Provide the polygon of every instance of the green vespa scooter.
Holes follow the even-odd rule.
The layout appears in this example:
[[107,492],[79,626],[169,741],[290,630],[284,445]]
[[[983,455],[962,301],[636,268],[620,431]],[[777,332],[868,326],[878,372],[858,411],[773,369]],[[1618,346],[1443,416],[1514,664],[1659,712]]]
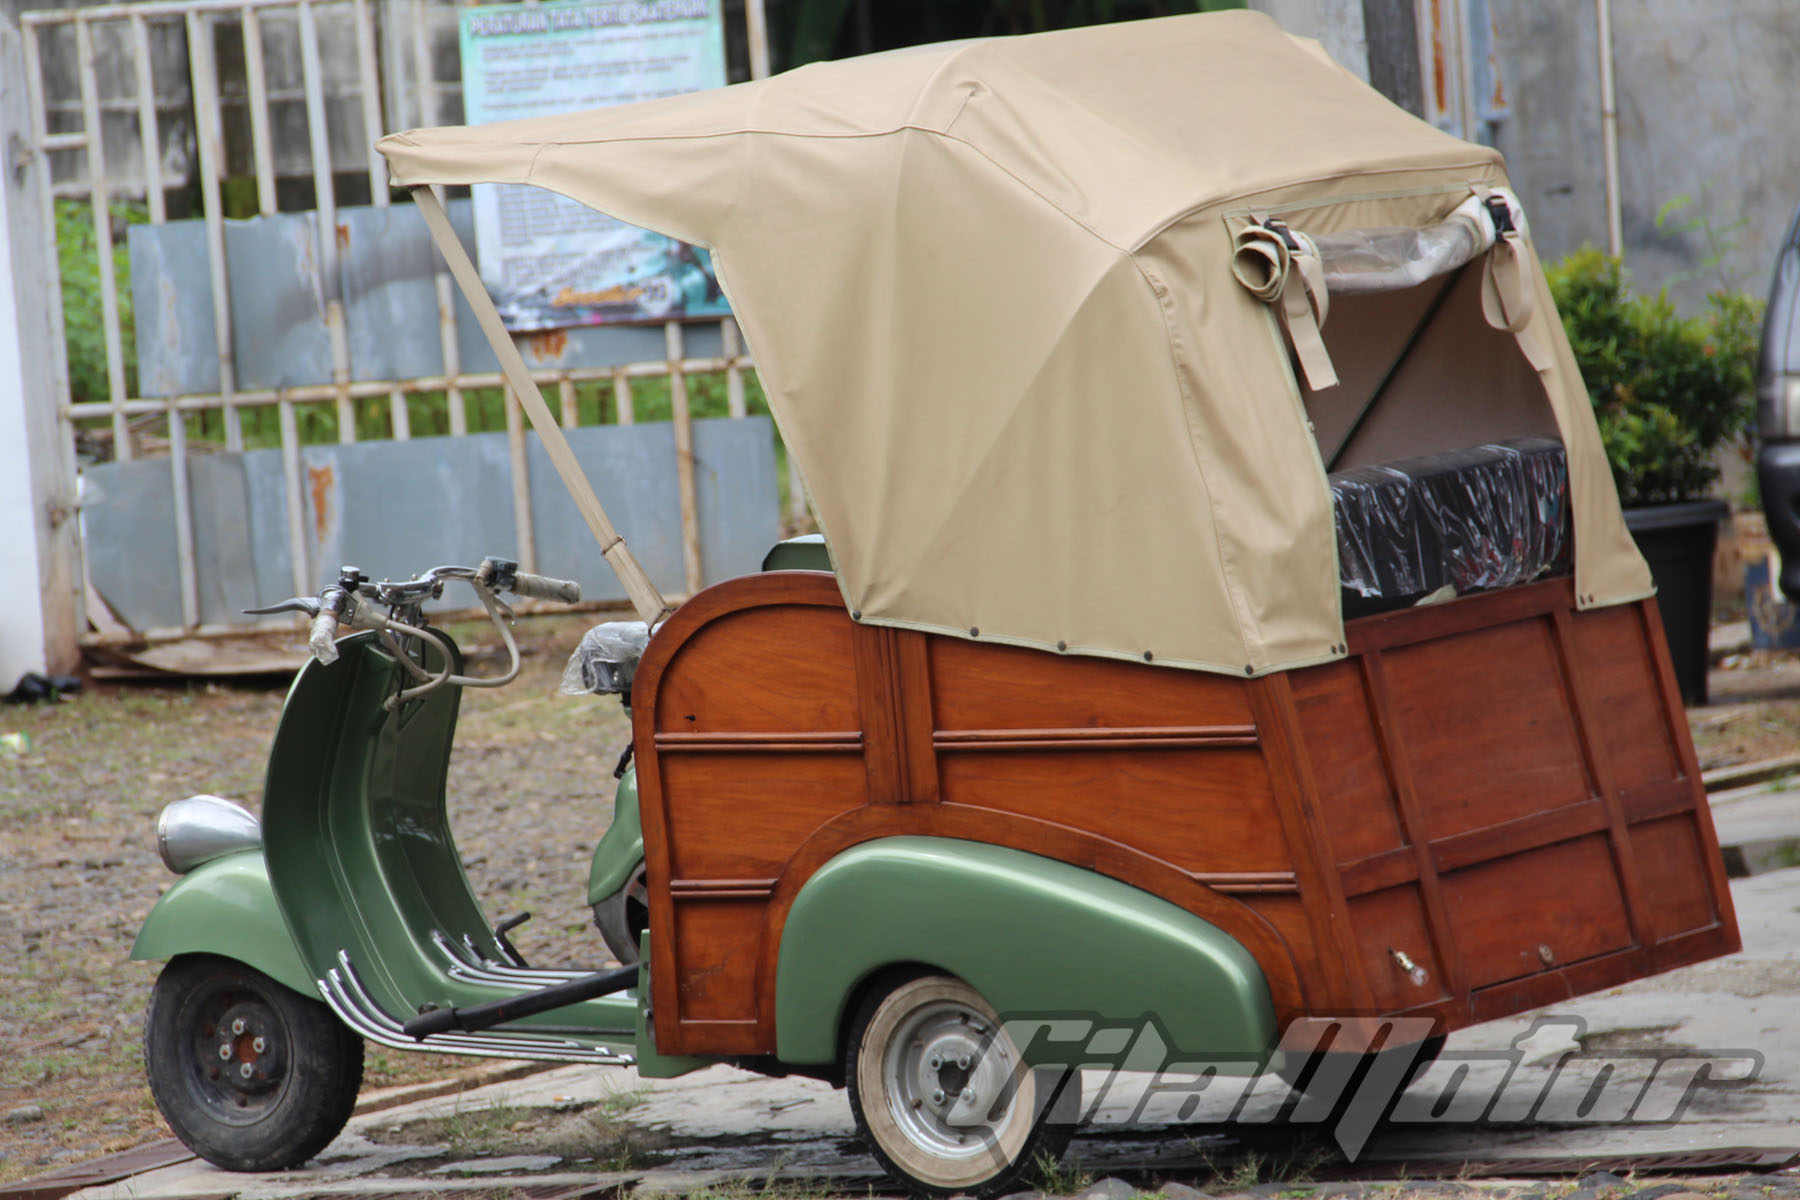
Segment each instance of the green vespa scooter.
[[[507,941],[508,922],[490,929],[470,888],[445,815],[445,783],[462,688],[503,686],[518,674],[519,655],[499,593],[573,603],[578,585],[521,572],[513,562],[491,558],[474,568],[441,566],[403,583],[373,583],[351,567],[316,597],[292,599],[265,611],[301,611],[312,617],[310,660],[291,686],[271,753],[260,821],[230,801],[200,795],[168,805],[158,820],[159,849],[179,880],[152,909],[133,947],[133,959],[169,959],[153,990],[146,1025],[146,1059],[153,1097],[176,1134],[202,1157],[229,1170],[268,1170],[293,1166],[315,1155],[341,1130],[352,1110],[362,1076],[363,1039],[391,1047],[509,1058],[641,1066],[648,1073],[675,1073],[692,1063],[658,1062],[646,1043],[634,964],[593,973],[531,969]],[[511,667],[498,677],[469,677],[452,639],[427,623],[422,608],[455,580],[470,585],[507,646]],[[627,635],[585,640],[590,691],[623,691],[644,640]]]

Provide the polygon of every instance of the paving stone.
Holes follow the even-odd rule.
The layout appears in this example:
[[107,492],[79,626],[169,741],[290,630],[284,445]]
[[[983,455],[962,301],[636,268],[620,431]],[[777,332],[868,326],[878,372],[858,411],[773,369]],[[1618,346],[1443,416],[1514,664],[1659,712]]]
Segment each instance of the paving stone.
[[1179,1182],[1167,1182],[1152,1190],[1162,1193],[1166,1200],[1205,1200],[1205,1193],[1198,1189]]
[[41,1121],[45,1118],[45,1110],[38,1104],[26,1104],[8,1110],[1,1119],[7,1124],[17,1124]]
[[1109,1177],[1096,1181],[1077,1195],[1076,1200],[1130,1200],[1138,1194],[1137,1189],[1128,1183],[1116,1177]]
[[563,1161],[560,1155],[513,1155],[498,1157],[459,1161],[430,1169],[426,1174],[437,1175],[480,1174],[498,1174],[517,1171],[524,1172],[543,1171]]

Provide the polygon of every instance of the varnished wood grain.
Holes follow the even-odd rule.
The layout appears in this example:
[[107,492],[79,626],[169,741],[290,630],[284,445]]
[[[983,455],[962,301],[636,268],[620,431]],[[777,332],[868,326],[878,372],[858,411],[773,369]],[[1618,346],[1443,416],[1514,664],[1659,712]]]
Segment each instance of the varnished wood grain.
[[[914,833],[1002,844],[1095,871],[1161,896],[1237,938],[1263,966],[1279,1018],[1428,1012],[1448,1029],[1724,952],[1737,938],[1707,810],[1650,604],[1578,613],[1566,579],[1351,623],[1344,661],[1255,680],[1000,646],[852,622],[830,575],[783,571],[722,584],[695,597],[659,630],[638,672],[634,731],[651,897],[656,1037],[666,1053],[767,1054],[775,1049],[774,979],[781,932],[797,892],[830,857],[869,839]],[[1396,949],[1428,973],[1420,986],[1397,964]]]

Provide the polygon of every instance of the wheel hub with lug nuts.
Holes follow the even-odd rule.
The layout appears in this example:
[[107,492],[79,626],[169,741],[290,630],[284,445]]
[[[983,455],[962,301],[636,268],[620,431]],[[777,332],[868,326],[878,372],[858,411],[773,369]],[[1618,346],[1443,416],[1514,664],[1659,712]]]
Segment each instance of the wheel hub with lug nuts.
[[214,1027],[219,1065],[210,1075],[236,1091],[253,1095],[267,1092],[279,1083],[285,1063],[280,1040],[275,1036],[272,1016],[261,1005],[251,1002],[241,1002],[231,1007]]
[[897,1120],[909,1139],[937,1154],[953,1157],[982,1150],[989,1130],[1005,1122],[1014,1099],[1016,1063],[987,1017],[956,1003],[940,1003],[920,1009],[893,1043],[886,1067],[888,1090]]

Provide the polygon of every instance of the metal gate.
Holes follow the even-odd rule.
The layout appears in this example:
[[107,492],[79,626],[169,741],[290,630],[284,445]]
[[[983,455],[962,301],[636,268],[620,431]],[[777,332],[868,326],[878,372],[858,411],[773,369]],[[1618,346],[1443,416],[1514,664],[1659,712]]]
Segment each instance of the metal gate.
[[[309,594],[335,561],[318,561],[324,522],[321,469],[306,456],[324,442],[407,441],[434,431],[456,441],[480,437],[484,424],[502,425],[511,502],[510,529],[522,564],[537,569],[542,505],[534,508],[530,440],[497,368],[470,351],[472,327],[440,262],[430,268],[436,368],[398,371],[378,324],[373,339],[344,273],[358,269],[359,231],[373,230],[387,253],[407,237],[411,204],[390,205],[385,169],[372,144],[386,129],[458,120],[461,80],[444,34],[455,35],[457,7],[439,0],[149,0],[26,13],[21,20],[30,106],[29,150],[48,159],[37,189],[48,258],[64,270],[91,262],[98,307],[96,369],[77,394],[66,354],[70,315],[52,303],[55,403],[71,445],[118,462],[166,458],[180,620],[151,627],[122,627],[88,581],[89,643],[154,641],[243,631],[243,620],[206,610],[198,545],[210,536],[196,517],[195,462],[211,452],[279,451],[280,528],[289,578],[263,584]],[[701,498],[695,475],[695,387],[702,387],[730,421],[752,414],[754,363],[730,318],[724,321],[532,335],[519,342],[566,429],[636,423],[648,389],[668,409],[680,503],[679,585],[691,594],[704,580]],[[179,270],[205,282],[187,295],[195,329],[211,324],[205,387],[132,369],[118,252],[128,239],[156,249]],[[257,300],[256,229],[293,249],[316,285],[316,379],[257,378],[258,331],[235,327]],[[762,77],[769,69],[762,0],[733,0],[726,8],[735,77]],[[180,305],[164,295],[134,310],[172,344],[189,335],[178,326]],[[805,513],[797,472],[789,478],[790,516]],[[86,223],[90,243],[68,234]],[[228,220],[233,203],[251,219]],[[233,258],[234,239],[253,247]]]

